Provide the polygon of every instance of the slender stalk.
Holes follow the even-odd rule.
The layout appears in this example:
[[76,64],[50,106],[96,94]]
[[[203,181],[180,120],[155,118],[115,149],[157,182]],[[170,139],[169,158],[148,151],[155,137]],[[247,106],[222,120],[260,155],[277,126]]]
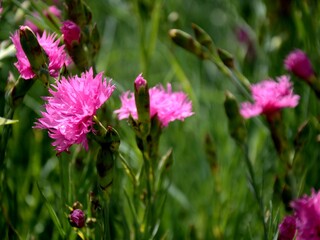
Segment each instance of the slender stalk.
[[249,180],[253,188],[254,194],[254,195],[259,206],[259,210],[260,218],[262,222],[264,231],[264,239],[267,240],[268,238],[268,234],[267,227],[266,223],[264,219],[264,208],[263,199],[259,191],[258,184],[257,184],[253,168],[252,164],[249,157],[248,148],[247,144],[243,144],[241,147],[241,148],[244,153],[246,166],[247,166],[249,176]]
[[[10,124],[6,125],[5,126],[4,124],[1,138],[0,151],[0,168],[1,170],[4,169],[5,161],[5,155],[7,144],[8,143],[12,128],[12,125]],[[10,108],[7,113],[6,116],[7,119],[12,119],[14,112],[15,111],[11,108]]]
[[111,240],[110,225],[110,217],[109,204],[109,200],[107,199],[105,199],[104,206],[104,214],[103,212],[104,218],[103,216],[104,220],[104,239],[109,240],[109,239]]

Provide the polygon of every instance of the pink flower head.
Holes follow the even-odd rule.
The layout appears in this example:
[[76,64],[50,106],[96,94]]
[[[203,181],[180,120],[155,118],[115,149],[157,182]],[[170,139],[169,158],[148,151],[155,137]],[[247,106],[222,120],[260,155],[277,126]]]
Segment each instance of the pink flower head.
[[65,43],[68,47],[72,46],[72,43],[75,42],[79,43],[81,35],[81,30],[79,26],[75,23],[69,20],[63,22],[63,26],[61,27],[61,31],[63,34],[64,39]]
[[290,71],[297,76],[301,78],[306,80],[311,77],[314,73],[313,68],[310,61],[308,57],[302,50],[298,49],[296,50],[295,50],[290,53],[289,54],[284,61],[285,67],[288,71]]
[[[167,126],[169,122],[176,120],[180,120],[182,121],[186,118],[194,114],[192,111],[192,103],[188,99],[186,94],[182,92],[172,92],[171,84],[167,84],[167,90],[162,87],[164,86],[158,85],[150,89],[149,88],[150,104],[150,116],[152,119],[156,114],[163,127]],[[133,92],[126,92],[120,97],[122,104],[121,108],[115,111],[118,116],[119,120],[126,119],[131,115],[134,119],[138,119],[137,109],[135,103],[135,98]],[[139,74],[138,78],[142,76]]]
[[[67,65],[70,63],[68,59],[67,55],[64,50],[64,46],[59,46],[60,41],[56,40],[57,34],[53,34],[49,35],[44,31],[41,37],[38,33],[36,36],[39,44],[43,49],[47,55],[49,59],[49,74],[53,77],[57,77],[63,65]],[[23,79],[32,79],[37,75],[33,71],[29,61],[21,45],[19,31],[17,31],[10,37],[16,49],[16,55],[18,60],[15,64]],[[26,27],[21,25],[20,30],[23,31]]]
[[64,65],[69,65],[70,63],[69,59],[64,49],[64,45],[60,46],[59,47],[60,42],[58,38],[56,41],[57,36],[58,35],[54,34],[49,35],[44,31],[41,37],[37,33],[37,38],[40,45],[43,48],[49,59],[49,67],[48,65],[50,75],[53,77],[58,77],[59,73],[61,69]]
[[101,72],[94,77],[92,68],[88,71],[81,74],[81,77],[76,76],[70,77],[67,79],[63,77],[57,84],[53,86],[56,91],[50,89],[49,91],[52,96],[43,98],[48,102],[45,106],[46,111],[42,113],[42,118],[38,119],[35,128],[48,129],[49,135],[54,141],[52,144],[58,152],[68,151],[70,146],[74,144],[81,144],[88,151],[88,146],[86,134],[93,130],[93,117],[104,102],[108,100],[115,88],[115,86],[111,84],[111,80],[107,83],[106,78],[102,78],[103,73]]
[[288,76],[283,76],[277,77],[278,83],[272,79],[265,80],[259,83],[255,84],[251,86],[252,97],[255,102],[253,103],[246,102],[242,103],[240,111],[241,115],[245,118],[250,118],[262,114],[268,115],[278,111],[283,108],[288,107],[292,108],[297,106],[300,96],[293,94],[292,85]]
[[279,231],[278,240],[293,240],[296,233],[296,218],[293,216],[286,216],[283,220],[279,226]]
[[320,192],[316,193],[317,192],[313,191],[310,197],[306,195],[299,199],[292,202],[291,205],[294,211],[296,220],[297,236],[297,240],[320,240]]

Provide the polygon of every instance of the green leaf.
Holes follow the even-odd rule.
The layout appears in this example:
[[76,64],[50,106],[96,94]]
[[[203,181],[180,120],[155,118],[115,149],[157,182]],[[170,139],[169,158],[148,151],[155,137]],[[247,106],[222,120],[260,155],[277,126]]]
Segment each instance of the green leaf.
[[12,120],[1,117],[0,118],[0,127],[2,125],[13,124],[19,122],[18,120]]
[[43,193],[42,192],[38,183],[37,182],[37,186],[39,191],[42,198],[45,203],[46,206],[53,221],[59,232],[60,236],[64,239],[65,239],[65,235],[66,235],[63,229],[59,219],[54,210],[52,206],[47,200]]

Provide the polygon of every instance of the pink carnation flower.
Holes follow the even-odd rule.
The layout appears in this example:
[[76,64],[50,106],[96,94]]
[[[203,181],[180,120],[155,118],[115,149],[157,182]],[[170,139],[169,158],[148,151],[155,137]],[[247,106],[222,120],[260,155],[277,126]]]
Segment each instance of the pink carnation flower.
[[313,191],[310,197],[306,195],[299,199],[292,202],[291,206],[293,207],[295,213],[297,233],[297,240],[320,240],[320,192],[317,193]]
[[296,218],[293,216],[286,216],[283,220],[279,226],[279,231],[278,240],[290,240],[294,239],[294,237],[296,233]]
[[41,37],[37,33],[37,38],[40,45],[43,48],[49,59],[49,67],[48,65],[50,76],[54,77],[58,77],[59,73],[61,69],[64,65],[69,65],[70,61],[64,49],[64,45],[60,46],[59,47],[60,42],[59,39],[55,40],[57,36],[58,35],[54,34],[49,35],[44,31]]
[[[186,118],[194,114],[192,111],[192,103],[188,99],[186,94],[182,92],[172,92],[171,84],[167,84],[167,90],[162,87],[164,86],[158,85],[150,89],[149,88],[150,104],[150,116],[152,119],[156,114],[162,125],[162,127],[166,127],[169,123],[176,120],[180,120],[182,121]],[[134,93],[128,91],[122,94],[120,98],[122,103],[122,107],[114,112],[118,115],[119,120],[129,118],[130,114],[134,119],[138,119],[137,109],[135,104],[135,100]],[[139,82],[137,84],[139,85],[142,78],[140,74],[137,79],[139,78]]]
[[92,68],[88,71],[81,74],[81,77],[76,76],[70,77],[67,79],[63,77],[57,84],[53,86],[56,91],[50,89],[49,91],[52,96],[43,98],[48,102],[45,106],[46,111],[42,113],[42,118],[38,119],[35,128],[48,129],[49,135],[54,141],[52,144],[58,152],[68,151],[70,146],[74,144],[80,144],[87,150],[88,146],[86,134],[93,130],[93,118],[97,111],[106,100],[108,100],[115,88],[115,86],[111,84],[111,80],[107,83],[106,78],[102,78],[103,73],[101,72],[94,77]]
[[[36,36],[40,46],[41,46],[47,55],[49,59],[49,72],[50,76],[54,77],[58,76],[61,69],[64,65],[69,65],[70,61],[66,54],[64,50],[64,45],[59,46],[60,41],[58,39],[56,40],[57,35],[53,34],[49,35],[44,31],[41,37],[38,33]],[[32,79],[37,75],[33,71],[31,67],[30,63],[21,45],[19,31],[17,31],[10,37],[16,49],[17,62],[15,64],[23,79]],[[19,30],[24,30],[25,26],[21,26]]]
[[298,49],[294,51],[293,51],[288,55],[284,61],[285,67],[288,71],[290,71],[297,76],[303,79],[308,80],[314,73],[311,63],[308,57],[302,50]]
[[293,94],[292,85],[288,76],[283,75],[277,78],[278,82],[274,81],[273,79],[265,80],[259,83],[252,85],[251,90],[254,103],[246,102],[242,103],[240,111],[241,115],[245,118],[250,118],[262,114],[269,115],[273,113],[278,111],[283,108],[288,107],[292,108],[297,106],[299,101],[300,96]]

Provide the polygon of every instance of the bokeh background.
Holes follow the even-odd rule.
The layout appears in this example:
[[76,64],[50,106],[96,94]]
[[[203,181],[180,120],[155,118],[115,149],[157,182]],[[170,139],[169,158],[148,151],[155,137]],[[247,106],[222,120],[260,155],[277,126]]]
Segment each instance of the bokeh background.
[[[132,130],[126,121],[119,122],[110,113],[120,107],[119,95],[124,91],[133,90],[133,80],[141,72],[150,85],[172,83],[173,89],[185,91],[193,103],[194,115],[183,122],[173,122],[164,130],[161,139],[160,150],[163,155],[169,148],[173,148],[174,162],[170,169],[168,194],[161,226],[165,234],[163,239],[263,239],[263,228],[259,218],[258,207],[248,180],[244,156],[230,136],[228,130],[228,120],[224,111],[225,90],[232,92],[240,103],[247,100],[231,80],[221,73],[212,62],[202,60],[174,44],[168,34],[170,29],[177,28],[192,34],[191,24],[195,23],[207,31],[218,47],[225,49],[233,55],[236,67],[253,83],[287,73],[283,64],[284,57],[295,48],[303,49],[309,56],[316,71],[319,64],[319,15],[320,5],[317,1],[283,0],[272,1],[228,0],[154,0],[98,0],[85,1],[92,11],[92,21],[96,22],[101,38],[101,48],[95,60],[97,72],[104,71],[106,76],[112,78],[117,88],[108,105],[100,111],[101,116],[109,116],[108,121],[119,130],[121,141],[120,149],[134,169],[139,166],[139,156]],[[59,162],[46,131],[33,129],[34,123],[39,116],[46,90],[39,80],[27,94],[13,116],[20,121],[13,128],[6,154],[6,163],[2,172],[3,190],[0,197],[0,235],[7,239],[19,236],[23,239],[59,239],[59,235],[37,186],[38,185],[64,225],[68,230],[66,201],[70,205],[78,199],[87,207],[90,189],[95,181],[94,154],[74,147],[71,154],[62,154],[65,166]],[[270,240],[276,236],[277,226],[283,215],[283,209],[271,201],[278,159],[264,117],[246,120],[249,137],[249,154],[263,198]],[[4,115],[5,91],[9,70],[17,78],[18,73],[13,64],[16,60],[9,37],[27,19],[32,19],[32,13],[47,5],[55,4],[63,11],[63,1],[52,2],[4,0],[0,19],[0,117]],[[306,120],[319,114],[318,99],[304,82],[292,76],[294,91],[301,96],[300,104],[294,109],[285,109],[283,113],[287,136],[293,145],[299,126]],[[301,194],[310,192],[311,188],[319,189],[319,147],[316,139],[317,128],[308,133],[307,143],[302,152],[302,167],[299,179]],[[114,187],[116,191],[114,202],[125,202],[121,189],[128,185],[121,163],[117,165]],[[114,229],[125,228],[117,216],[120,212],[117,205],[114,211]],[[62,179],[61,171],[69,163],[70,179]],[[71,183],[61,189],[61,181]],[[70,239],[77,239],[76,235],[70,234]],[[22,10],[20,6],[25,6],[28,10]]]

